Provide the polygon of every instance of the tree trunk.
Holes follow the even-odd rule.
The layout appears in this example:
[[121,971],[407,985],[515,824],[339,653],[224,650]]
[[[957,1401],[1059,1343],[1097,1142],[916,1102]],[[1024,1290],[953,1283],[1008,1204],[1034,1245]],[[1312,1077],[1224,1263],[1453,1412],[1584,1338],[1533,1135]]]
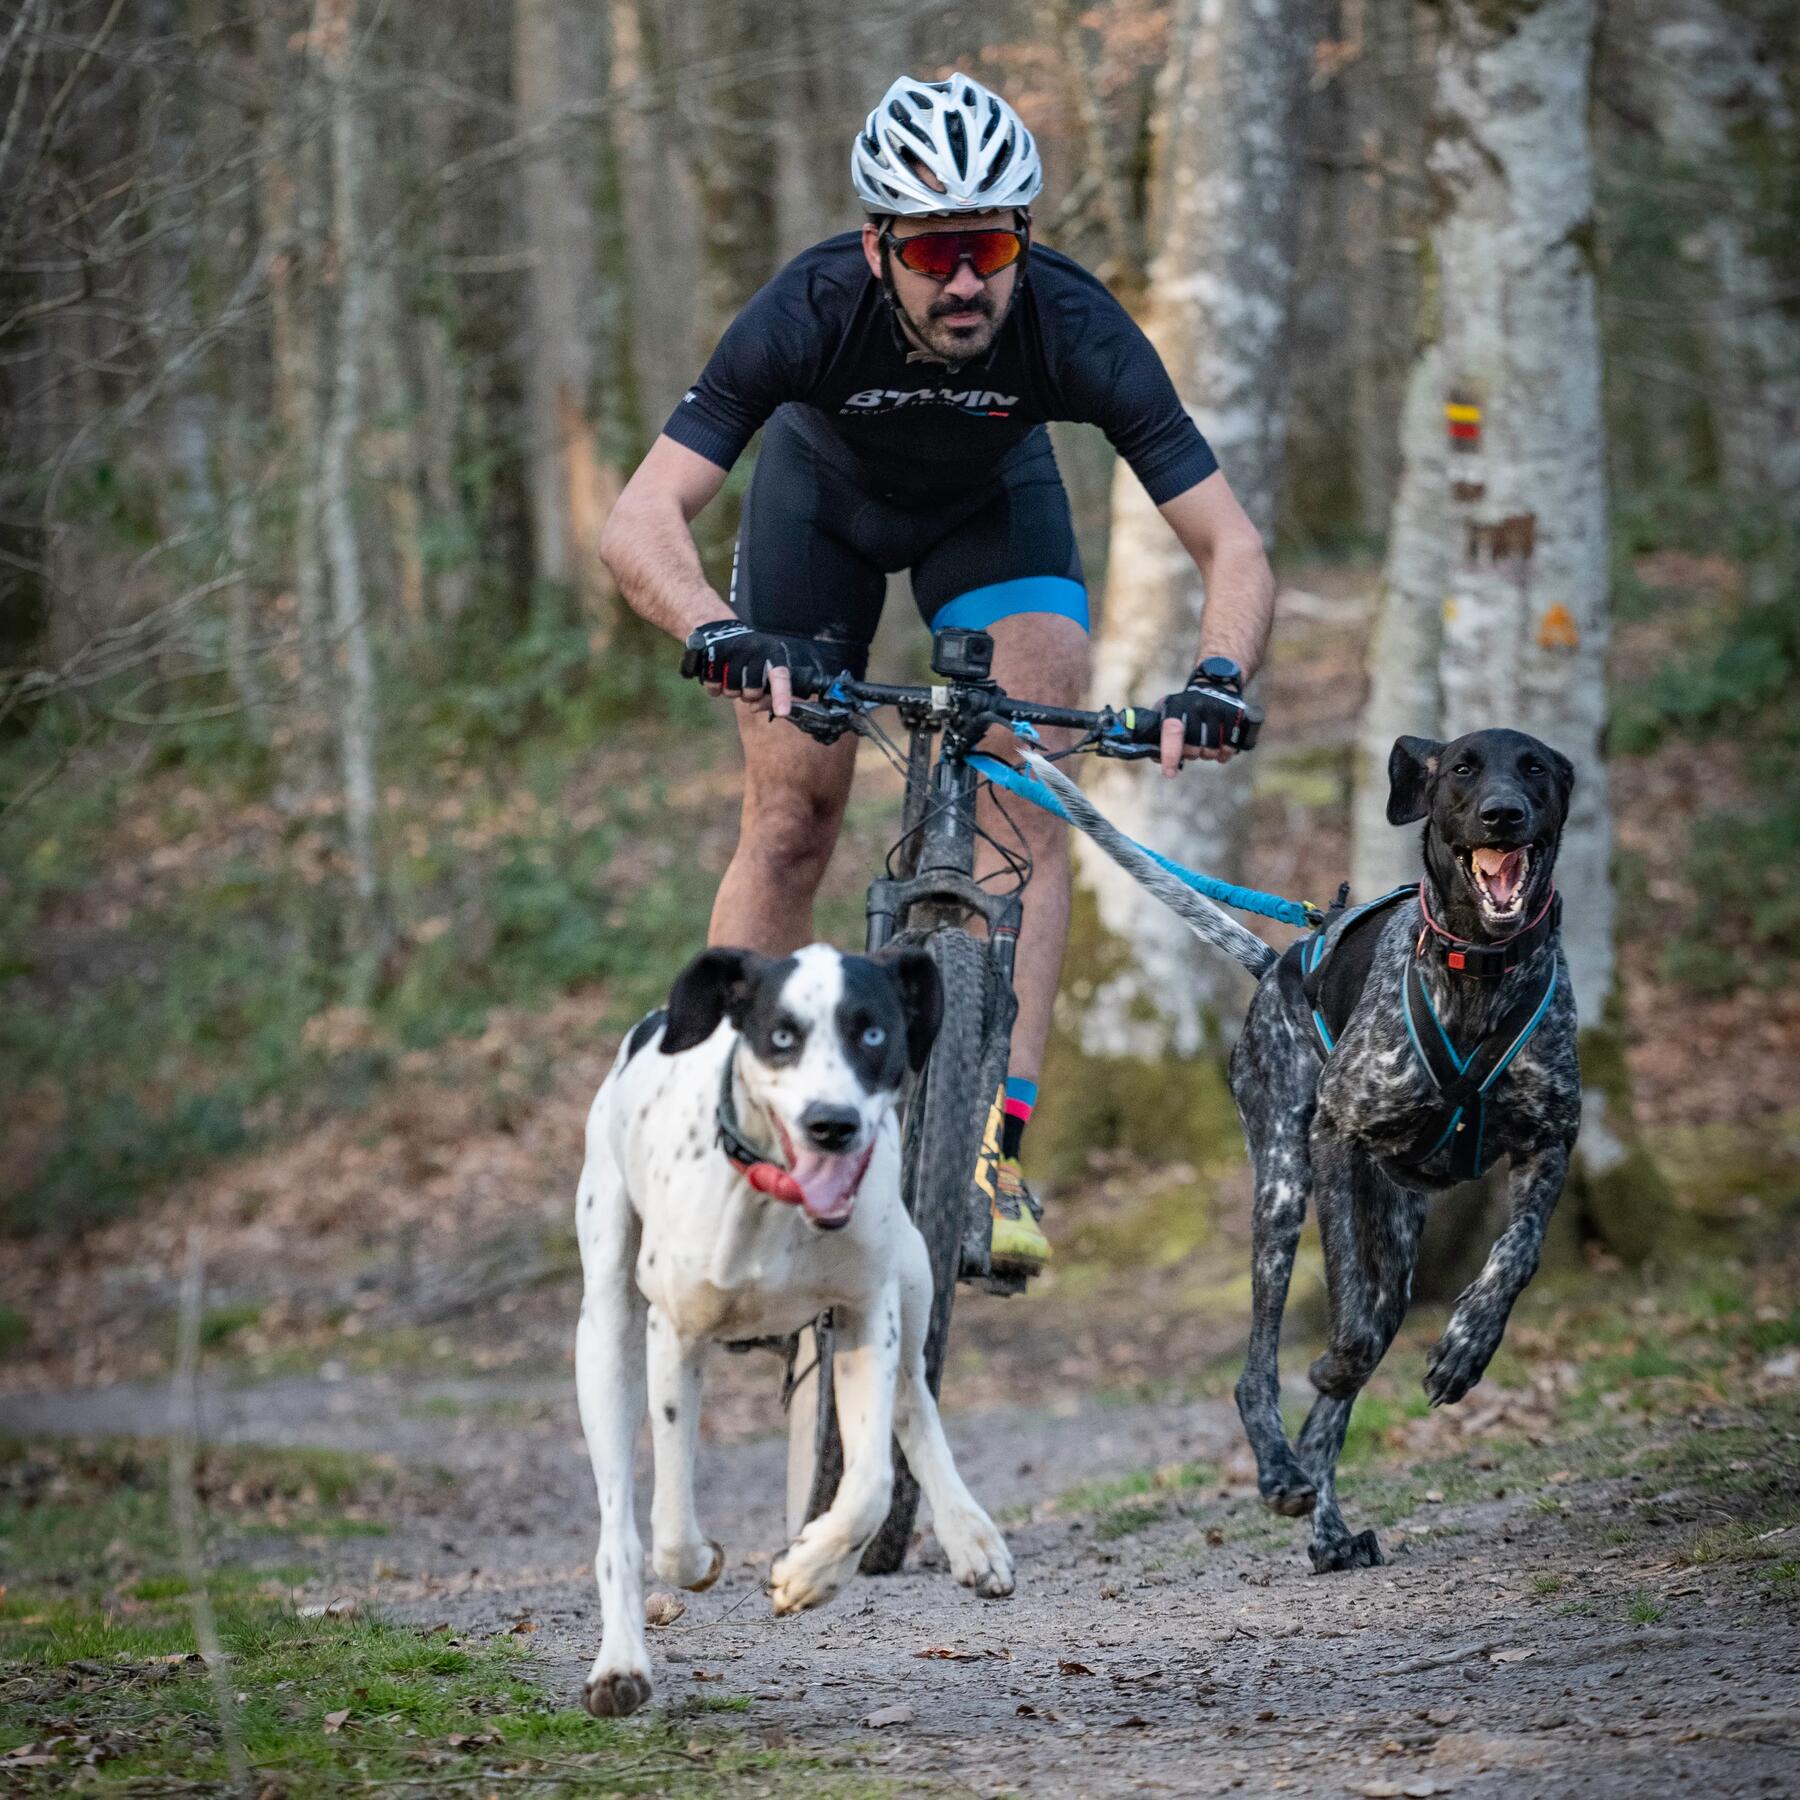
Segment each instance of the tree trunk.
[[[1151,225],[1158,246],[1150,272],[1144,325],[1265,542],[1270,539],[1281,475],[1284,428],[1283,350],[1295,268],[1300,176],[1296,123],[1311,53],[1311,6],[1300,0],[1253,8],[1242,0],[1185,0],[1173,28]],[[1152,1058],[1216,1048],[1241,1012],[1245,979],[1083,843],[1080,867],[1097,901],[1100,925],[1124,952],[1082,1009],[1079,1039],[1090,1056]],[[1095,646],[1094,694],[1108,701],[1153,699],[1182,686],[1192,664],[1205,595],[1194,567],[1127,467],[1116,470],[1105,602]],[[1129,834],[1188,865],[1231,879],[1242,871],[1251,765],[1241,757],[1227,767],[1197,763],[1174,785],[1151,779],[1138,764],[1099,764],[1090,782],[1096,801]]]
[[584,560],[570,499],[574,486],[569,448],[592,429],[585,416],[593,362],[589,334],[594,306],[595,250],[591,202],[597,171],[589,155],[590,135],[574,128],[567,115],[573,101],[599,91],[592,22],[575,16],[566,0],[514,0],[513,82],[522,130],[536,135],[521,168],[526,239],[530,255],[525,353],[526,425],[534,573],[539,584],[573,585]]
[[1395,738],[1407,734],[1432,735],[1440,715],[1439,662],[1442,617],[1450,560],[1443,520],[1444,475],[1441,351],[1429,342],[1421,351],[1407,388],[1402,430],[1406,460],[1390,526],[1387,562],[1378,600],[1368,660],[1369,689],[1359,724],[1353,780],[1351,883],[1355,899],[1369,900],[1419,874],[1418,833],[1398,830],[1387,824],[1388,761]]
[[1425,72],[1418,59],[1413,0],[1353,0],[1360,55],[1348,74],[1349,114],[1359,171],[1348,197],[1346,235],[1355,273],[1350,285],[1351,462],[1361,530],[1378,541],[1388,526],[1399,483],[1399,418],[1408,399],[1407,373],[1412,349],[1410,326],[1418,308],[1420,263],[1417,244],[1425,229],[1423,188],[1416,173],[1423,161]]
[[363,967],[359,980],[370,981],[381,947],[381,900],[375,839],[378,799],[375,769],[376,698],[373,650],[366,612],[353,502],[353,458],[361,416],[361,363],[368,326],[370,282],[360,209],[362,144],[351,58],[357,23],[357,0],[320,0],[315,38],[329,89],[332,224],[338,295],[331,402],[320,462],[320,514],[331,575],[335,637],[343,674],[334,691],[345,805],[346,838],[356,905],[353,950]]
[[705,51],[723,70],[695,99],[700,123],[692,135],[694,175],[700,202],[701,259],[696,353],[703,361],[740,308],[775,270],[777,159],[774,150],[777,127],[770,79],[735,72],[758,51],[764,23],[740,0],[699,0],[696,11]]
[[[1510,725],[1542,737],[1574,761],[1577,781],[1558,862],[1558,882],[1572,896],[1563,931],[1583,1033],[1587,1078],[1580,1180],[1591,1222],[1620,1248],[1638,1248],[1660,1189],[1651,1164],[1635,1146],[1616,1033],[1610,811],[1601,737],[1605,719],[1609,558],[1604,437],[1592,251],[1593,180],[1586,124],[1596,0],[1448,0],[1438,56],[1430,171],[1438,191],[1426,338],[1408,396],[1402,483],[1359,762],[1358,866],[1367,896],[1398,868],[1391,842],[1402,835],[1378,820],[1387,745],[1401,730],[1449,738],[1490,725]],[[1408,665],[1425,660],[1436,636],[1436,685]]]
[[1783,141],[1795,125],[1783,83],[1779,29],[1750,6],[1731,6],[1728,0],[1641,0],[1630,14],[1645,52],[1634,62],[1667,171],[1696,185],[1703,196],[1681,248],[1703,262],[1710,289],[1698,310],[1698,333],[1720,476],[1735,499],[1790,505],[1800,496],[1800,330],[1789,282],[1768,253],[1768,228],[1758,222],[1758,209],[1779,210],[1771,173],[1784,167]]
[[270,250],[270,347],[276,424],[273,476],[293,505],[289,549],[293,594],[292,645],[281,666],[292,687],[282,736],[290,778],[303,796],[319,791],[326,779],[323,708],[329,690],[325,579],[319,515],[318,457],[321,438],[322,345],[321,230],[318,194],[324,175],[316,141],[303,129],[318,95],[312,53],[304,48],[296,55],[290,39],[303,28],[299,8],[270,8],[259,16],[257,31],[261,115],[257,191],[261,230]]

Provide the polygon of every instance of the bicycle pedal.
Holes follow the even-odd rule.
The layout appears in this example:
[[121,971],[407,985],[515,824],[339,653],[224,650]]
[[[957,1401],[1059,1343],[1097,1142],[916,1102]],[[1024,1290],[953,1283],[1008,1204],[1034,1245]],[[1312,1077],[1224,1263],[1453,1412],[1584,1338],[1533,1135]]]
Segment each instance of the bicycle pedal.
[[1022,1273],[991,1272],[975,1280],[975,1284],[988,1293],[1002,1297],[1021,1295],[1026,1291],[1030,1277]]

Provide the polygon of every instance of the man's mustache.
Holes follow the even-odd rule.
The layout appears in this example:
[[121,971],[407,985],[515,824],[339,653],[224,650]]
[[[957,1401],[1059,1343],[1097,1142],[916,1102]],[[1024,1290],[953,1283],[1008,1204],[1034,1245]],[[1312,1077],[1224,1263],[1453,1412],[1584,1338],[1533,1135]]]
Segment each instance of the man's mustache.
[[981,292],[966,299],[944,299],[932,304],[928,312],[928,318],[935,319],[958,314],[977,312],[991,319],[995,313],[994,303],[987,293]]

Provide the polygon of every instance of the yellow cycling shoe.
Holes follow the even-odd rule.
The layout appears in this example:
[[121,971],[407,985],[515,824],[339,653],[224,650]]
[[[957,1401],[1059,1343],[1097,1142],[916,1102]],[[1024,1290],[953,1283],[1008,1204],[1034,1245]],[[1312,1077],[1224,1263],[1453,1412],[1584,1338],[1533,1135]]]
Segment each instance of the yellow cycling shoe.
[[1042,1207],[1025,1182],[1017,1159],[999,1157],[991,1206],[991,1260],[995,1274],[1034,1275],[1041,1271],[1050,1254],[1050,1246],[1041,1226]]

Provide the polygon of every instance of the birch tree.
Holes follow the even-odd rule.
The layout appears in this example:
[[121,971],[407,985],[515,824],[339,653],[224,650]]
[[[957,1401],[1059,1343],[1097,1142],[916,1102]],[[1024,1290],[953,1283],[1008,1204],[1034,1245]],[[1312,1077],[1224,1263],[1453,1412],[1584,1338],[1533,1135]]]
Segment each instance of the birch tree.
[[[1309,0],[1183,0],[1172,23],[1151,214],[1153,254],[1143,323],[1251,518],[1269,542],[1280,482],[1285,427],[1283,358],[1295,269],[1300,173],[1297,123],[1313,46]],[[1146,904],[1134,883],[1083,844],[1080,865],[1109,940],[1108,972],[1081,1006],[1080,1040],[1090,1056],[1144,1058],[1193,1054],[1218,1041],[1223,1021],[1239,1012],[1243,981],[1172,916]],[[1195,568],[1127,467],[1116,470],[1104,608],[1095,642],[1094,694],[1109,701],[1158,697],[1183,685],[1191,668],[1205,596]],[[1229,877],[1241,874],[1251,769],[1242,757],[1229,765],[1195,764],[1168,786],[1131,764],[1099,764],[1090,780],[1095,799],[1130,835],[1191,866]]]
[[346,839],[355,901],[354,949],[370,965],[380,948],[381,898],[375,840],[378,799],[375,770],[376,682],[353,503],[354,454],[362,413],[362,358],[368,323],[370,283],[360,199],[363,149],[353,64],[358,0],[320,0],[314,34],[329,96],[331,167],[331,223],[338,294],[330,407],[320,456],[319,513],[331,578],[334,633],[343,675],[334,692],[344,798]]
[[1403,836],[1408,874],[1416,869],[1416,845],[1375,816],[1386,791],[1386,749],[1401,731],[1449,738],[1491,725],[1511,725],[1545,739],[1574,761],[1577,779],[1558,861],[1558,882],[1572,896],[1562,929],[1583,1030],[1587,1094],[1581,1147],[1591,1210],[1604,1234],[1624,1243],[1639,1235],[1630,1209],[1655,1197],[1653,1174],[1631,1148],[1628,1100],[1616,1036],[1610,805],[1601,741],[1605,719],[1609,557],[1605,454],[1592,248],[1593,178],[1586,122],[1596,0],[1447,0],[1438,52],[1429,169],[1438,198],[1424,343],[1413,372],[1404,429],[1404,459],[1359,764],[1358,866],[1367,896],[1381,887]]

